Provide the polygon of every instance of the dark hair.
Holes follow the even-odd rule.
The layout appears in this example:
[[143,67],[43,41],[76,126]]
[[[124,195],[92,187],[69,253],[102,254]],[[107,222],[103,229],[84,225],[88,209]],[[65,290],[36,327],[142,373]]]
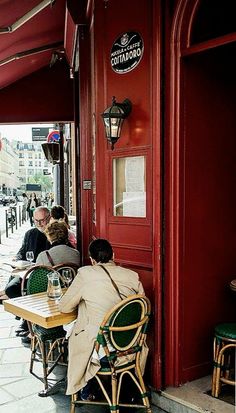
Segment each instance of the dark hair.
[[64,218],[65,214],[65,210],[64,207],[63,207],[59,205],[56,205],[52,207],[50,213],[51,213],[51,217],[55,219],[56,220],[58,220]]
[[68,215],[65,211],[64,216],[64,220],[70,230],[69,217],[68,219]]
[[89,246],[89,256],[97,262],[106,263],[113,258],[113,250],[111,245],[107,240],[103,239],[97,239],[93,241],[92,241]]

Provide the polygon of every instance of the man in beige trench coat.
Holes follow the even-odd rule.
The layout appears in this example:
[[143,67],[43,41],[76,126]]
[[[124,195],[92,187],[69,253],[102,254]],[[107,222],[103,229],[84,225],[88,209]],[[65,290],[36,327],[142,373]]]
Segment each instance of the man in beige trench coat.
[[102,264],[108,271],[113,280],[117,285],[122,298],[135,294],[144,294],[144,290],[137,273],[133,271],[117,266],[113,261],[113,250],[108,240],[98,239],[90,243],[89,250],[89,254],[93,265],[80,268],[73,282],[65,294],[61,299],[59,305],[60,311],[66,313],[78,308],[78,316],[76,321],[73,326],[69,339],[69,354],[67,395],[74,394],[84,387],[100,368],[100,363],[98,358],[92,358],[95,340],[101,323],[106,313],[121,300],[108,275],[99,264]]

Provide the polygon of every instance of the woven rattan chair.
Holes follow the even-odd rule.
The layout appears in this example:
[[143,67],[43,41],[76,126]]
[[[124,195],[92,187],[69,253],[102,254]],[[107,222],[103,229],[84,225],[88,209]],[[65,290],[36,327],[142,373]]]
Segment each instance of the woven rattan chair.
[[[64,354],[64,349],[63,345],[65,340],[65,336],[66,332],[64,331],[62,326],[48,329],[35,324],[31,324],[30,329],[32,335],[31,344],[31,350],[30,373],[44,381],[45,391],[48,389],[48,376],[56,366]],[[39,265],[37,265],[27,271],[22,281],[22,294],[33,294],[46,291],[48,284],[48,273],[52,271],[52,267],[50,267]],[[43,379],[34,373],[33,370],[34,361],[39,359],[36,354],[39,348],[43,367]],[[56,349],[57,353],[55,358],[54,354]],[[49,362],[50,364],[50,368],[48,368]]]
[[[77,393],[72,395],[71,408],[71,413],[75,413],[75,406],[79,404],[90,404],[109,405],[110,412],[115,413],[119,413],[119,407],[124,406],[131,408],[145,408],[147,413],[151,413],[150,402],[143,378],[140,363],[140,356],[146,341],[146,330],[150,315],[150,301],[144,295],[133,295],[123,300],[109,311],[106,315],[100,327],[95,346],[97,353],[99,353],[99,349],[102,347],[106,355],[105,363],[101,362],[101,367],[95,377],[106,401],[86,401],[78,400]],[[119,401],[122,390],[122,383],[123,377],[127,374],[132,379],[140,394],[142,400],[142,404],[135,404],[120,403]],[[103,378],[110,378],[110,385],[108,390]],[[115,350],[108,350],[111,348]]]
[[21,286],[21,294],[23,295],[43,292],[47,290],[48,281],[47,274],[52,271],[52,268],[48,266],[40,265],[36,265],[32,267],[27,271],[22,279]]
[[220,324],[215,327],[214,348],[214,366],[212,380],[212,396],[217,397],[219,396],[221,389],[221,383],[228,384],[235,386],[236,385],[235,376],[235,362],[236,340],[236,323],[227,323],[223,324]]

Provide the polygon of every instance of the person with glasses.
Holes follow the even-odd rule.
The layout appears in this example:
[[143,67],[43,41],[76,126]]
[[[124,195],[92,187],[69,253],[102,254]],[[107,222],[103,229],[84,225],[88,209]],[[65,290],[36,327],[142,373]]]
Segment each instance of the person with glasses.
[[[34,262],[35,262],[39,254],[43,251],[50,249],[51,245],[46,236],[44,232],[46,227],[50,220],[50,212],[48,208],[43,206],[38,206],[34,211],[33,217],[35,226],[26,232],[23,240],[22,245],[15,257],[14,260],[26,260],[26,255],[27,251],[32,251],[34,255]],[[5,299],[18,297],[21,296],[21,278],[17,277],[11,276],[4,290],[0,291],[0,301]],[[28,331],[28,327],[27,322],[23,322],[16,331],[17,335],[22,331]]]
[[44,206],[38,206],[34,211],[33,218],[35,227],[28,230],[25,234],[22,245],[15,257],[16,260],[26,260],[26,251],[33,251],[34,257],[35,262],[40,252],[50,248],[50,244],[44,232],[46,227],[50,220],[50,212],[48,208]]

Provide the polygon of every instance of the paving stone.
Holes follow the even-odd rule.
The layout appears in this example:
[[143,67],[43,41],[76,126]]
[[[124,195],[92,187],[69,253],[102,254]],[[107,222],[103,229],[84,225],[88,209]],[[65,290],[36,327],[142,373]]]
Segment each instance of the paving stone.
[[22,377],[17,377],[19,378],[13,377],[11,378],[7,377],[5,378],[0,378],[0,387],[1,387],[9,383],[11,383],[22,380]]
[[42,390],[43,389],[43,385],[41,381],[37,380],[32,376],[27,378],[23,378],[14,382],[10,383],[4,386],[2,386],[2,389],[10,393],[14,397],[20,399],[36,393]]
[[9,313],[7,312],[2,312],[1,316],[1,320],[8,320],[15,319],[15,317]]
[[[10,377],[20,378],[25,376],[25,367],[26,363],[18,363],[14,364],[13,362],[10,364],[2,364],[1,362],[0,371],[0,378],[5,378],[7,377],[12,378]],[[28,366],[28,363],[27,364]]]
[[63,411],[58,404],[58,407],[51,397],[44,398],[40,398],[37,394],[33,396],[29,396],[25,398],[16,400],[10,403],[5,404],[0,406],[0,413],[55,413],[68,413],[69,409]]
[[[11,327],[4,327],[0,329],[0,338],[6,338],[10,337],[11,333]],[[1,341],[0,343],[1,345]]]
[[29,348],[21,347],[22,348],[12,349],[8,349],[4,350],[1,360],[2,364],[7,363],[16,363],[29,362],[30,358],[30,350]]
[[[0,405],[7,403],[8,402],[13,401],[14,399],[14,397],[4,390],[2,389],[0,389]],[[10,410],[7,411],[10,413]],[[1,408],[1,406],[0,406],[0,410]]]
[[14,348],[18,348],[22,346],[21,342],[21,338],[19,337],[13,337],[11,338],[3,338],[0,342],[0,349],[7,349]]
[[11,318],[2,320],[0,318],[0,330],[3,327],[8,327],[15,326],[15,327],[19,325],[19,320],[17,320],[14,318]]

